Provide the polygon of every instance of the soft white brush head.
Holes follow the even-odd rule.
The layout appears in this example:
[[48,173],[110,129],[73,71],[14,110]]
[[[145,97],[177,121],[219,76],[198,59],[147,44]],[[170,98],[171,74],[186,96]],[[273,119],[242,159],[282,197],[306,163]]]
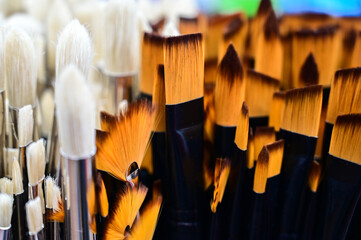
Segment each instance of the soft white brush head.
[[63,153],[69,157],[76,159],[91,156],[95,151],[95,109],[95,102],[92,94],[86,82],[83,74],[73,65],[68,65],[61,74],[56,83],[55,94],[55,101],[57,118],[61,149]]
[[38,184],[42,179],[44,177],[46,161],[45,158],[45,150],[44,141],[43,139],[39,139],[38,141],[32,143],[27,147],[26,152],[27,169],[29,184],[34,185]]
[[138,22],[136,4],[134,0],[110,0],[107,5],[105,10],[104,33],[104,69],[106,73],[114,75],[128,75],[135,74],[137,71],[139,66],[140,42],[138,26]]
[[6,160],[7,166],[5,170],[7,176],[12,174],[12,163],[15,159],[16,160],[18,161],[19,153],[19,148],[4,148],[4,155]]
[[43,136],[47,136],[51,131],[52,130],[52,126],[54,110],[54,95],[52,90],[50,89],[46,89],[43,93],[40,100],[40,105],[42,120],[41,130]]
[[1,228],[5,228],[10,227],[12,214],[13,208],[13,200],[12,196],[7,195],[9,194],[0,193],[0,226]]
[[44,26],[41,21],[40,21],[36,19],[30,15],[25,13],[18,13],[11,16],[4,21],[4,25],[6,29],[10,29],[14,27],[20,28],[24,30],[32,37],[36,36],[37,35],[44,35],[44,30],[45,32]]
[[8,31],[5,40],[5,60],[6,64],[5,73],[7,81],[7,91],[9,100],[9,104],[11,107],[20,108],[26,104],[34,105],[36,98],[36,88],[37,68],[37,64],[35,50],[33,42],[27,33],[22,29],[14,27]]
[[165,25],[162,32],[162,35],[166,37],[177,36],[181,35],[180,34],[177,28],[173,22],[172,21],[168,21]]
[[0,192],[3,193],[10,195],[8,196],[13,196],[13,184],[12,180],[9,179],[5,177],[4,177],[0,179]]
[[12,171],[13,189],[14,194],[16,195],[20,194],[24,192],[22,180],[22,173],[20,169],[19,163],[17,159],[15,159],[13,160]]
[[28,201],[25,206],[26,208],[26,213],[27,223],[30,235],[34,235],[41,231],[43,228],[43,217],[41,203],[39,196],[34,199]]
[[46,207],[46,208],[56,210],[60,209],[59,208],[60,190],[60,189],[57,185],[55,179],[54,179],[49,176],[48,176],[45,181]]
[[32,141],[33,133],[34,118],[33,117],[33,110],[31,105],[27,105],[19,109],[18,120],[18,142],[20,147],[23,147],[27,145]]
[[56,52],[56,77],[58,78],[61,73],[65,67],[71,64],[75,65],[83,74],[87,79],[93,55],[93,51],[89,34],[86,28],[82,25],[81,25],[77,19],[70,22],[64,29],[61,33],[59,37]]

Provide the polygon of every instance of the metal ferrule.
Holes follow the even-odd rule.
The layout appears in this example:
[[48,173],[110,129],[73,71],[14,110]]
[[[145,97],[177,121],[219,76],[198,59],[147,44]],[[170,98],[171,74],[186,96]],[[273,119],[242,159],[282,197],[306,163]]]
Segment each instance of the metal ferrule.
[[0,240],[8,240],[12,239],[11,234],[11,225],[8,227],[4,228],[0,227]]
[[70,206],[69,215],[70,213],[70,238],[73,240],[88,240],[92,235],[90,230],[89,225],[91,218],[88,206],[88,202],[89,193],[94,186],[94,180],[92,174],[93,169],[92,166],[95,159],[95,152],[88,157],[80,158],[76,158],[69,156],[65,154],[60,150],[61,155],[67,162],[68,168],[69,182],[71,183],[69,186],[69,196],[67,196]]
[[44,229],[43,229],[37,233],[34,234],[30,233],[29,234],[29,238],[27,239],[32,240],[43,240],[45,239],[44,235],[45,237],[44,233]]
[[60,160],[59,149],[58,130],[56,114],[56,109],[54,109],[54,113],[53,120],[52,130],[49,136],[49,138],[47,144],[47,149],[48,157],[47,155],[48,163],[46,173],[57,178],[59,178],[60,174]]
[[29,182],[28,187],[28,196],[30,200],[34,199],[39,196],[39,188],[41,188],[41,186],[44,180],[45,176],[43,176],[40,181],[39,180],[36,184],[32,185]]

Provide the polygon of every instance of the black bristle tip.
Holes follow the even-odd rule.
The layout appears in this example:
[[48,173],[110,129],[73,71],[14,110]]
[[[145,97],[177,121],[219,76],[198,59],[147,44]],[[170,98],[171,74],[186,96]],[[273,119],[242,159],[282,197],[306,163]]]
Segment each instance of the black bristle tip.
[[237,18],[235,19],[229,23],[224,32],[223,36],[225,40],[227,40],[234,36],[241,28],[244,24],[244,22],[241,18]]
[[257,16],[267,14],[271,9],[272,11],[272,4],[270,0],[261,0],[260,3],[260,4],[257,11]]
[[198,18],[196,17],[190,17],[180,16],[179,19],[180,22],[184,22],[191,23],[189,22],[196,23],[198,22]]
[[248,115],[249,111],[248,107],[245,102],[243,102],[241,112],[242,110],[242,114],[246,116]]
[[258,134],[258,136],[261,135],[273,135],[275,132],[274,127],[256,127],[255,135],[257,136]]
[[278,85],[280,84],[279,80],[276,79],[262,73],[256,71],[252,69],[247,69],[247,76],[252,79],[258,79],[265,83],[267,83],[273,85]]
[[354,29],[350,29],[345,35],[345,36],[343,40],[343,44],[344,48],[351,50],[354,48],[356,41],[357,33],[356,35],[356,30]]
[[279,149],[283,148],[284,144],[284,140],[282,139],[280,140],[279,140],[270,144],[267,144],[267,148],[269,151],[270,152],[275,151]]
[[354,81],[361,81],[361,67],[357,67],[355,68],[341,69],[336,71],[335,76],[335,81],[346,79],[350,79]]
[[335,127],[336,125],[341,126],[347,124],[347,125],[356,126],[360,126],[361,124],[361,113],[353,113],[351,114],[339,115],[336,120]]
[[310,53],[306,59],[304,63],[301,68],[300,75],[300,81],[304,83],[305,86],[314,85],[318,84],[319,78],[319,74],[317,64],[314,57],[312,53]]
[[277,18],[273,10],[271,10],[264,25],[264,30],[265,38],[268,40],[274,38],[276,38],[280,36],[278,23]]
[[109,135],[109,133],[98,129],[96,129],[96,138],[97,142],[102,142],[106,140]]
[[257,161],[257,165],[262,164],[268,164],[269,158],[269,152],[267,148],[268,147],[263,146],[262,150],[261,151],[258,156]]
[[192,34],[189,34],[177,36],[167,37],[165,41],[166,41],[166,46],[172,46],[183,45],[187,45],[191,43],[199,42],[199,44],[202,40],[202,34],[200,33],[196,33]]
[[286,98],[296,98],[301,97],[302,99],[302,96],[307,95],[322,94],[322,89],[323,89],[322,85],[310,85],[312,86],[307,86],[305,87],[288,90],[286,92]]
[[160,45],[163,45],[164,41],[165,38],[156,33],[149,33],[145,32],[144,35],[144,42],[149,43]]
[[285,98],[286,94],[284,91],[277,91],[279,92],[274,92],[273,97],[278,98]]
[[162,64],[158,65],[158,70],[157,68],[158,72],[158,76],[162,79],[164,80],[164,66],[165,65]]
[[243,79],[243,70],[241,62],[239,57],[232,43],[228,46],[228,47],[226,52],[222,60],[219,65],[219,71],[222,76],[226,76],[224,77],[233,84],[234,80],[238,78]]

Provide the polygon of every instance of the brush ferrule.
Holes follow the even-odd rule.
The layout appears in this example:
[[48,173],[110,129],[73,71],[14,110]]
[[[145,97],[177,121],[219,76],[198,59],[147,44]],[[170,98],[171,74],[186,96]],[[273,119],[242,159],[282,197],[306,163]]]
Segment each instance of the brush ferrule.
[[34,199],[39,196],[39,188],[41,188],[41,186],[45,178],[45,174],[38,182],[34,184],[30,184],[29,182],[28,186],[29,190],[28,191],[29,197],[28,195],[29,199]]
[[44,229],[40,230],[39,232],[35,233],[33,233],[29,232],[29,238],[27,239],[32,240],[42,240],[46,239],[44,237]]
[[92,217],[89,211],[88,203],[92,200],[87,198],[95,197],[88,194],[94,190],[90,188],[94,188],[94,180],[92,175],[93,169],[93,163],[95,160],[95,151],[87,157],[78,158],[69,156],[64,153],[60,148],[61,155],[67,163],[68,167],[69,182],[71,183],[69,186],[69,195],[67,201],[69,201],[70,207],[69,213],[70,213],[69,219],[70,223],[70,231],[71,239],[79,239],[86,240],[90,239],[91,233],[89,227],[89,223]]
[[0,240],[8,240],[12,239],[11,234],[11,223],[9,227],[0,227]]
[[46,173],[59,179],[60,173],[59,174],[60,169],[60,164],[59,149],[58,128],[57,120],[56,115],[56,110],[54,110],[53,123],[52,128],[47,144],[47,149],[48,157],[47,155],[48,163]]
[[5,90],[0,90],[0,176],[2,177],[6,175],[6,169],[8,169],[7,162],[7,160],[6,162],[4,156],[5,138],[5,133],[6,135],[5,126],[5,119],[6,121],[5,114]]

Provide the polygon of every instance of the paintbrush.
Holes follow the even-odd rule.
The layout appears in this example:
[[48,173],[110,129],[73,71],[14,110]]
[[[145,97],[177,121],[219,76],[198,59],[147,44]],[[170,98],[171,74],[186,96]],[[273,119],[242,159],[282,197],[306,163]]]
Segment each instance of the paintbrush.
[[360,156],[361,143],[360,139],[361,129],[361,114],[349,114],[347,115],[341,115],[337,117],[332,134],[329,152],[329,156],[324,174],[319,187],[319,205],[317,208],[317,217],[315,231],[315,239],[345,239],[348,227],[351,221],[352,216],[361,193],[361,170],[360,165],[361,161]]
[[23,239],[25,239],[27,230],[26,222],[25,207],[24,207],[27,200],[27,197],[24,191],[23,185],[22,174],[17,158],[13,160],[12,173],[13,184],[14,200],[14,214],[12,218],[12,230],[13,238],[18,240]]
[[179,31],[175,24],[171,21],[167,21],[161,33],[161,35],[165,37],[176,36],[180,35]]
[[97,233],[100,237],[102,233],[101,233],[104,228],[104,224],[108,216],[109,210],[109,203],[107,195],[107,191],[105,187],[105,185],[100,172],[97,172],[96,175],[95,189],[96,193],[96,198],[98,211],[98,215],[96,217],[96,221]]
[[276,141],[276,137],[274,128],[272,127],[256,127],[255,133],[254,136],[254,161],[257,161],[259,155],[262,149],[265,145],[270,144]]
[[[54,113],[54,94],[52,89],[48,88],[46,89],[45,89],[40,97],[40,108],[42,123],[40,127],[41,137],[45,139],[47,139],[47,148],[49,145],[50,140],[49,136],[51,133],[53,123]],[[48,157],[47,160],[48,162]]]
[[185,34],[191,34],[200,32],[200,27],[198,21],[198,17],[190,17],[180,16],[179,19],[179,30],[180,34],[184,35]]
[[355,54],[355,49],[357,34],[356,30],[353,28],[349,28],[351,29],[344,30],[343,38],[342,39],[342,43],[340,47],[340,51],[339,55],[340,60],[339,61],[339,67],[343,69],[344,68],[348,68],[352,67],[352,64],[353,54]]
[[5,193],[9,195],[10,196],[14,195],[13,194],[13,185],[12,180],[9,179],[5,177],[1,178],[0,179],[0,193]]
[[44,229],[41,201],[39,197],[34,198],[36,199],[30,200],[28,201],[25,206],[26,210],[26,215],[28,228],[29,230],[28,235],[29,233],[28,238],[32,240],[41,240],[45,239]]
[[63,70],[56,83],[55,101],[58,126],[60,141],[60,150],[61,156],[66,164],[69,178],[65,175],[64,181],[68,180],[70,184],[68,193],[66,206],[70,205],[70,226],[70,230],[66,230],[70,233],[72,239],[89,239],[90,233],[88,224],[93,216],[88,216],[89,212],[88,204],[87,193],[93,191],[94,184],[92,175],[93,169],[92,167],[96,151],[95,140],[95,103],[92,95],[86,83],[85,77],[74,65],[70,65]]
[[[203,183],[202,179],[197,177],[202,170],[203,152],[203,96],[204,66],[202,34],[191,34],[177,37],[170,37],[166,39],[165,46],[165,64],[164,69],[165,75],[166,119],[167,157],[170,165],[169,169],[171,176],[169,185],[170,189],[169,199],[165,199],[165,207],[169,214],[168,226],[169,234],[167,237],[174,239],[182,239],[191,237],[194,239],[201,239],[201,223],[199,218],[202,195]],[[175,81],[169,81],[166,79],[172,79]]]
[[0,239],[3,240],[8,240],[12,239],[11,230],[11,221],[13,210],[13,200],[12,196],[9,195],[4,193],[0,193]]
[[116,108],[121,100],[126,99],[129,101],[132,100],[131,92],[131,87],[133,82],[137,76],[139,55],[139,39],[136,3],[131,0],[113,0],[108,2],[105,10],[104,19],[104,34],[105,38],[104,45],[104,69],[102,69],[105,80],[105,88],[107,92],[107,96],[113,113],[116,113]]
[[319,82],[319,73],[318,69],[317,64],[314,57],[312,53],[309,53],[309,54],[305,60],[300,70],[298,81],[299,79],[297,86],[303,87],[313,85],[317,85]]
[[[51,212],[56,212],[60,210],[61,198],[60,189],[57,185],[56,180],[48,176],[45,180],[45,191],[46,207],[45,205],[46,211],[46,216],[52,215],[53,213]],[[61,230],[60,229],[60,222],[52,220],[46,219],[45,229],[46,235],[46,239],[51,239],[58,240],[62,239],[60,237]]]
[[286,96],[285,92],[275,92],[273,95],[270,109],[269,122],[269,126],[275,127],[274,128],[276,134],[276,138],[277,140],[280,139],[279,133],[280,129],[281,122],[283,117],[283,113],[285,100],[285,96]]
[[[19,129],[18,130],[19,122],[19,109],[26,105],[30,105],[34,113],[33,117],[30,141],[31,140],[37,138],[37,130],[36,111],[37,107],[36,98],[36,80],[37,74],[35,48],[29,35],[24,31],[14,27],[8,31],[5,41],[5,59],[7,67],[6,66],[5,74],[7,81],[9,103],[10,119],[12,131],[13,145],[8,147],[23,147],[20,142]],[[31,126],[27,126],[28,129]]]
[[5,170],[5,176],[9,177],[9,179],[12,175],[12,161],[15,160],[19,162],[19,149],[17,148],[5,148],[4,151],[5,155],[4,155],[6,167],[4,170]]
[[6,117],[6,113],[7,109],[5,105],[5,80],[4,53],[5,55],[4,40],[5,36],[4,35],[3,29],[1,29],[0,32],[0,74],[1,78],[0,83],[0,177],[5,176],[6,166],[6,160],[4,154],[4,149],[6,145],[5,142],[6,131],[5,127]]
[[[291,88],[293,83],[292,76],[292,41],[293,33],[291,32],[287,32],[283,34],[281,34],[281,38],[283,47],[283,69],[281,81],[281,89],[286,90]],[[280,27],[281,28],[282,26],[282,22],[281,20]]]
[[280,207],[277,211],[281,217],[279,224],[279,233],[278,237],[281,239],[289,239],[298,237],[298,231],[300,223],[300,210],[303,205],[304,199],[304,194],[307,184],[307,175],[312,163],[315,150],[320,119],[322,103],[322,86],[316,85],[308,87],[290,90],[286,92],[284,111],[280,134],[285,141],[285,146],[281,172],[280,195]]
[[249,108],[250,123],[250,127],[253,128],[253,132],[255,132],[255,128],[261,126],[268,126],[268,118],[270,111],[270,107],[273,94],[275,91],[279,90],[279,81],[271,77],[255,71],[248,68],[246,76],[246,102]]

